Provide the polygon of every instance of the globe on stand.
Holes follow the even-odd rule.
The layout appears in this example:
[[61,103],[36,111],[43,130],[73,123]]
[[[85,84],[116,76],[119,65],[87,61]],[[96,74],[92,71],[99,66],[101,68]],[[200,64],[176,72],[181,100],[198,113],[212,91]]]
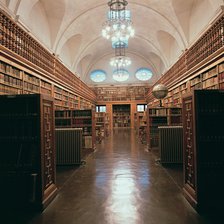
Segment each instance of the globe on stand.
[[160,107],[162,107],[162,99],[166,97],[168,93],[168,88],[163,84],[157,84],[157,85],[153,87],[152,93],[154,96],[156,98],[160,100]]

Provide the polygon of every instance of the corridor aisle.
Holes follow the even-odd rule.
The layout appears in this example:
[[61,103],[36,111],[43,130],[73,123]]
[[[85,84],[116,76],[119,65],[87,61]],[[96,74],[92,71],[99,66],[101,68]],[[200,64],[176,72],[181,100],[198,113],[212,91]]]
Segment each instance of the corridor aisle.
[[134,130],[126,129],[116,129],[107,139],[97,146],[97,150],[87,158],[86,165],[82,166],[73,172],[69,178],[64,184],[55,200],[45,209],[43,213],[35,216],[28,221],[29,224],[194,224],[215,223],[217,222],[209,222],[200,217],[188,203],[183,196],[180,188],[162,166],[155,163],[155,159],[154,155],[146,150],[145,145],[141,144],[136,137]]

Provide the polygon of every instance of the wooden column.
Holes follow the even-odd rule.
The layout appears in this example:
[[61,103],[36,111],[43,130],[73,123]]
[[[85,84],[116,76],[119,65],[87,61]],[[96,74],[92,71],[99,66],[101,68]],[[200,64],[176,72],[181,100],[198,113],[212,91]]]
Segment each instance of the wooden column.
[[112,104],[111,103],[107,103],[106,106],[106,110],[109,116],[109,128],[111,129],[113,126],[113,111]]
[[130,115],[131,124],[131,128],[134,128],[134,115],[137,110],[137,108],[135,107],[137,107],[136,103],[131,103],[130,106],[131,107],[130,110],[131,110]]

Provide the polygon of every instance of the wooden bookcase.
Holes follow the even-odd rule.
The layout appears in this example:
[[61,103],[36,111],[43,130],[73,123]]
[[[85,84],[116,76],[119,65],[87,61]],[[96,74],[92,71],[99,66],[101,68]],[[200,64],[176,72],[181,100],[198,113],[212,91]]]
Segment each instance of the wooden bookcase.
[[34,75],[20,69],[14,66],[7,63],[3,62],[0,61],[0,95],[9,94],[24,94],[41,93],[45,95],[52,95],[52,85],[46,81],[42,80]]
[[141,126],[146,126],[147,125],[146,120],[146,111],[142,111],[144,112],[137,112],[135,113],[136,119],[136,127],[137,131]]
[[16,67],[9,62],[0,61],[0,95],[9,94],[31,94],[38,93],[54,97],[54,102],[56,110],[82,109],[90,109],[93,107],[93,103],[81,97],[69,90],[57,84],[47,80],[41,77],[40,75],[28,70],[29,69],[24,69],[20,66]]
[[130,104],[124,105],[126,104],[119,105],[120,104],[116,105],[113,105],[113,127],[130,127],[131,125],[131,121],[130,116],[131,116],[130,112],[131,114]]
[[[189,93],[194,90],[201,89],[199,90],[206,89],[218,89],[223,90],[224,88],[224,61],[223,56],[222,58],[218,60],[205,66],[205,65],[190,74],[190,75],[186,74],[186,79],[181,80],[180,82],[175,84],[175,86],[169,87],[169,90],[167,96],[162,100],[165,107],[174,107],[172,106],[182,107],[182,98],[185,94]],[[157,104],[158,106],[158,100],[155,100],[151,92],[149,92],[148,95],[148,105],[152,107],[156,107]],[[167,86],[169,86],[169,83],[167,83]]]
[[72,110],[55,110],[55,127],[58,128],[74,128],[72,112]]
[[147,126],[147,120],[146,111],[142,111],[144,112],[136,112],[134,116],[135,116],[135,127],[136,133],[142,143],[146,143]]
[[166,125],[172,126],[179,125],[182,123],[182,119],[181,108],[177,107],[148,107],[147,110],[147,144],[149,149],[158,149],[159,145],[159,131],[158,127],[161,126],[168,126]]
[[172,95],[172,99],[173,105],[180,106],[181,103],[180,98],[181,100],[181,95],[180,86],[176,87],[174,90],[173,88]]
[[202,211],[214,209],[219,209],[223,208],[224,192],[223,194],[224,184],[223,180],[224,178],[224,133],[223,129],[224,125],[224,91],[216,90],[196,90],[191,93],[183,97],[183,122],[184,144],[183,143],[184,151],[184,194],[187,199],[198,211]]
[[105,128],[105,137],[108,137],[109,136],[110,128],[110,116],[108,112],[106,112],[105,115],[105,124],[104,122]]
[[23,92],[23,81],[22,74],[19,69],[16,69],[16,68],[12,66],[8,66],[6,63],[2,62],[0,64],[0,94],[9,94],[7,93],[16,94],[22,94]]
[[85,110],[74,110],[73,113],[73,121],[74,127],[83,129],[83,147],[86,148],[90,148],[95,149],[95,116],[93,110],[89,110],[87,109]]
[[202,74],[202,89],[218,89],[218,67],[220,66],[216,66],[203,73]]
[[219,65],[219,70],[218,79],[219,81],[218,80],[219,84],[219,88],[220,90],[224,90],[224,61],[223,63]]
[[79,97],[76,95],[56,85],[54,85],[54,90],[55,106],[56,110],[60,110],[79,109]]
[[93,110],[55,110],[55,124],[56,128],[82,128],[83,130],[83,148],[95,148],[95,116]]
[[54,128],[54,103],[53,98],[44,95],[36,94],[26,94],[24,95],[0,95],[0,102],[1,106],[0,115],[0,143],[1,147],[0,168],[0,173],[1,183],[0,187],[1,201],[1,206],[6,208],[8,207],[32,209],[44,209],[56,195],[57,190],[55,172],[56,172],[55,157]]
[[138,112],[135,112],[134,115],[134,128],[137,135],[138,133]]
[[82,98],[80,98],[80,110],[91,109],[93,106],[96,107],[88,101]]
[[96,137],[96,141],[99,143],[101,143],[102,140],[109,135],[109,120],[108,120],[109,118],[108,113],[104,112],[95,112],[95,121]]

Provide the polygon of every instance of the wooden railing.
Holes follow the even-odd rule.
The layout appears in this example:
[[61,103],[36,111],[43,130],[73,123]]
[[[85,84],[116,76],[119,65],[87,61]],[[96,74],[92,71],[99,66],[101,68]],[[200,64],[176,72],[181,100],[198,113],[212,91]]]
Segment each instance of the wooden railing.
[[1,34],[0,43],[3,46],[26,59],[36,65],[48,72],[52,74],[53,73],[54,65],[54,58],[51,53],[50,53],[44,48],[27,33],[24,31],[1,10],[0,13]]
[[[188,76],[188,71],[194,69],[194,67],[200,63],[201,63],[210,56],[211,56],[216,52],[224,47],[224,16],[222,16],[222,17],[218,19],[210,29],[192,46],[188,49],[187,48],[185,52],[177,62],[154,84],[154,86],[159,83],[165,84],[166,86],[170,87],[170,85],[174,83],[174,81],[178,82],[178,80],[182,79],[182,80]],[[148,102],[152,101],[154,97],[153,98],[152,92],[153,86],[149,89],[146,99],[147,97],[147,102]]]
[[74,92],[83,97],[92,101],[96,101],[96,96],[92,89],[90,88],[73,73],[56,58],[56,57],[43,47],[32,37],[15,23],[4,11],[0,9],[0,44],[6,48],[32,63],[36,66],[42,69],[50,75],[50,77],[56,78],[67,84],[73,88]]
[[187,68],[189,69],[193,67],[211,55],[219,49],[224,46],[224,16],[222,16],[197,42],[186,52],[186,56]]

